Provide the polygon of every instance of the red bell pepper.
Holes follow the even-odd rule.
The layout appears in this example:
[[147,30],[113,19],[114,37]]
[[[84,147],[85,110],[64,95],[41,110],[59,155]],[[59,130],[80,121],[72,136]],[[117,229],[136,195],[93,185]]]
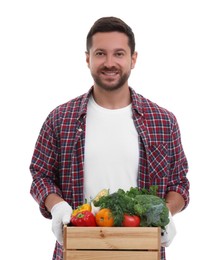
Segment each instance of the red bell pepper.
[[79,212],[79,213],[74,216],[71,217],[71,221],[72,225],[77,226],[96,226],[96,222],[95,217],[92,212],[86,210],[86,211]]

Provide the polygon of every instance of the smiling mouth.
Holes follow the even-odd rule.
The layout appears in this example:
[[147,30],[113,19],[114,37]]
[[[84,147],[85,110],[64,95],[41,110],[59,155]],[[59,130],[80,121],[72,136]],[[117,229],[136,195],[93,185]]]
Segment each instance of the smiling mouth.
[[116,71],[102,71],[101,73],[106,76],[115,76],[119,73]]

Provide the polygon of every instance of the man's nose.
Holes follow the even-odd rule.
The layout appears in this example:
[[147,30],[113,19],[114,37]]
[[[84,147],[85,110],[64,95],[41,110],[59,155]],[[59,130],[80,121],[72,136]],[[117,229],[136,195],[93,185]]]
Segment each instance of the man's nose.
[[107,55],[105,56],[105,60],[104,64],[106,67],[110,67],[114,66],[114,59],[113,55]]

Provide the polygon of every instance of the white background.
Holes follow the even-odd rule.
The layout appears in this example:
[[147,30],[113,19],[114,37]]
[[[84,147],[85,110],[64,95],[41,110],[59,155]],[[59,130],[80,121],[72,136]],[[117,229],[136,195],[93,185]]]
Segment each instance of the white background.
[[211,237],[217,234],[217,194],[216,190],[218,178],[217,155],[218,143],[217,102],[218,72],[218,10],[216,1],[207,0],[159,1],[116,0],[104,1],[68,1],[40,1],[18,1],[2,0],[0,4],[0,116],[1,123],[0,132],[1,187],[0,189],[1,203],[0,223],[1,227],[1,251],[6,253],[5,259],[47,260],[52,258],[55,239],[51,231],[51,221],[44,218],[39,213],[38,206],[29,193],[31,177],[28,169],[37,137],[42,124],[50,111],[58,105],[87,91],[92,86],[92,79],[85,62],[85,42],[87,33],[94,21],[103,16],[118,16],[129,24],[135,33],[137,50],[139,54],[136,67],[132,72],[130,84],[137,92],[173,112],[177,117],[182,135],[183,146],[189,162],[190,170],[188,176],[191,183],[190,195],[191,199],[189,208],[174,217],[178,232],[176,238],[167,250],[167,260],[202,259],[218,259],[216,244],[218,240]]

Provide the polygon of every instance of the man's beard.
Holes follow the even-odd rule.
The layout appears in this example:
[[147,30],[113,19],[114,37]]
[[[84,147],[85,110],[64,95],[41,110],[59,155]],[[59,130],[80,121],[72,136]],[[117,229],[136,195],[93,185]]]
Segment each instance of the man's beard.
[[95,83],[101,88],[108,91],[113,91],[121,88],[127,81],[130,75],[131,71],[128,72],[130,73],[124,73],[119,79],[119,80],[114,83],[110,83],[110,81],[108,84],[103,82],[100,77],[96,74],[91,73],[93,78]]

